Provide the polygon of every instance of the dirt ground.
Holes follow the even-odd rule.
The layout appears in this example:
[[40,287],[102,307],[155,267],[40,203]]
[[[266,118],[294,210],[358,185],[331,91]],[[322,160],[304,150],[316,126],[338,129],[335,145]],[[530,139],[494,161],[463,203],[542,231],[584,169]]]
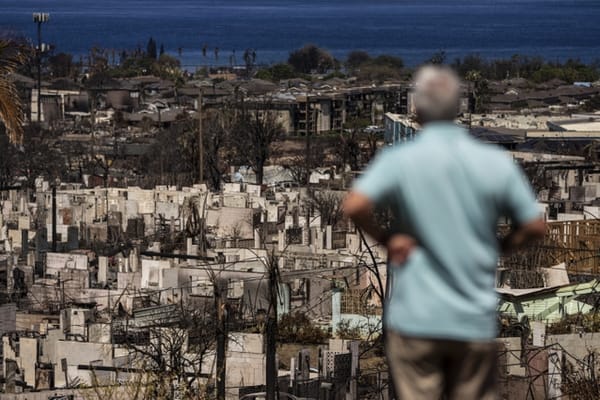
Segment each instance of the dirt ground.
[[[284,344],[278,344],[277,353],[279,356],[279,369],[290,369],[290,361],[292,357],[297,357],[300,350],[307,349],[310,351],[310,366],[313,368],[318,368],[318,345],[308,345],[289,343]],[[363,370],[374,370],[381,369],[381,365],[385,363],[385,358],[375,352],[371,351],[363,355],[360,360],[360,368]]]
[[[304,157],[307,143],[305,138],[299,136],[294,138],[288,138],[275,142],[272,146],[272,152],[270,160],[270,164],[279,164],[284,165]],[[324,164],[321,166],[329,166],[334,163],[338,152],[339,140],[336,136],[312,137],[310,145],[320,153],[323,152],[324,158],[320,161]]]

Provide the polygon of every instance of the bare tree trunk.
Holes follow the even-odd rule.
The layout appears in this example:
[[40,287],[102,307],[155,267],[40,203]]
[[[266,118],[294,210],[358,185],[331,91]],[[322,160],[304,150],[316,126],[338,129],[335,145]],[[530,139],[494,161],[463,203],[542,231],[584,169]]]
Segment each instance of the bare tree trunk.
[[226,392],[226,344],[226,339],[225,306],[223,291],[220,281],[214,282],[215,298],[215,302],[217,317],[216,342],[216,358],[217,400],[225,400]]

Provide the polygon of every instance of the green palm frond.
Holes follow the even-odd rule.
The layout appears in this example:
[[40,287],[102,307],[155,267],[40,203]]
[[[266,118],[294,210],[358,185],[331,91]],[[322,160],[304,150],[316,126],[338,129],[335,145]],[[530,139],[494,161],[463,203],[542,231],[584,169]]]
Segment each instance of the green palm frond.
[[11,40],[0,39],[0,120],[4,123],[9,138],[12,143],[21,143],[23,136],[23,113],[21,101],[16,87],[11,78],[11,74],[15,72],[20,64],[25,60],[25,54],[21,45]]

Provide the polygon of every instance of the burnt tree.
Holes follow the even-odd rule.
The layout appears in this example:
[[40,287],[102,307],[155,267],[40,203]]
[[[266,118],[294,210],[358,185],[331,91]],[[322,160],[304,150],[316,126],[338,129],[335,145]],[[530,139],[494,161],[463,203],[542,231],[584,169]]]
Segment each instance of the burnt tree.
[[251,105],[243,103],[241,106],[241,111],[237,121],[236,132],[237,136],[234,142],[239,160],[251,167],[256,174],[256,184],[263,184],[264,174],[264,168],[272,154],[274,142],[282,136],[283,132],[283,128],[278,121],[275,113],[269,101],[255,102]]

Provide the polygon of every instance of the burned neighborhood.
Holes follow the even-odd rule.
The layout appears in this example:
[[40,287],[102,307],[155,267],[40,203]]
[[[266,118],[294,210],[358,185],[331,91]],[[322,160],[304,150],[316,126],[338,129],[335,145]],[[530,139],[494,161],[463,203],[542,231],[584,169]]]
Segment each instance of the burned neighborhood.
[[[251,48],[238,52],[203,45],[197,55],[200,65],[186,66],[187,49],[167,47],[152,37],[133,50],[117,50],[96,46],[83,55],[43,43],[42,34],[54,21],[42,12],[33,15],[38,40],[0,35],[0,400],[86,399],[251,399],[390,400],[411,397],[394,365],[393,331],[413,332],[405,326],[425,326],[449,341],[485,340],[478,328],[463,332],[476,317],[469,317],[467,303],[495,308],[480,318],[494,321],[493,355],[498,399],[599,399],[600,315],[600,70],[597,64],[572,59],[554,62],[526,55],[509,58],[463,55],[451,61],[443,50],[421,64],[405,64],[399,56],[355,50],[342,57],[310,43],[290,52],[287,60],[260,61],[261,51]],[[456,291],[411,275],[417,267],[444,266],[446,255],[428,241],[451,243],[447,256],[463,255],[483,264],[494,258],[494,304],[442,267],[439,277]],[[461,334],[446,334],[443,317],[435,327],[429,326],[435,298],[465,311]],[[505,250],[504,241],[539,217],[538,231]],[[434,142],[435,129],[456,130],[461,139]],[[504,212],[491,231],[485,226],[487,206]],[[443,111],[443,84],[452,104],[451,116],[434,114],[432,105]],[[522,197],[520,181],[501,181],[501,167],[524,176]],[[489,167],[466,170],[478,157],[489,149]],[[477,186],[488,188],[484,203],[470,199],[470,189]],[[397,294],[412,281],[424,284]],[[452,217],[471,224],[451,226]],[[487,280],[470,272],[473,283]],[[415,318],[396,322],[394,314]],[[393,240],[408,240],[396,249]],[[393,296],[404,296],[400,306]]]

